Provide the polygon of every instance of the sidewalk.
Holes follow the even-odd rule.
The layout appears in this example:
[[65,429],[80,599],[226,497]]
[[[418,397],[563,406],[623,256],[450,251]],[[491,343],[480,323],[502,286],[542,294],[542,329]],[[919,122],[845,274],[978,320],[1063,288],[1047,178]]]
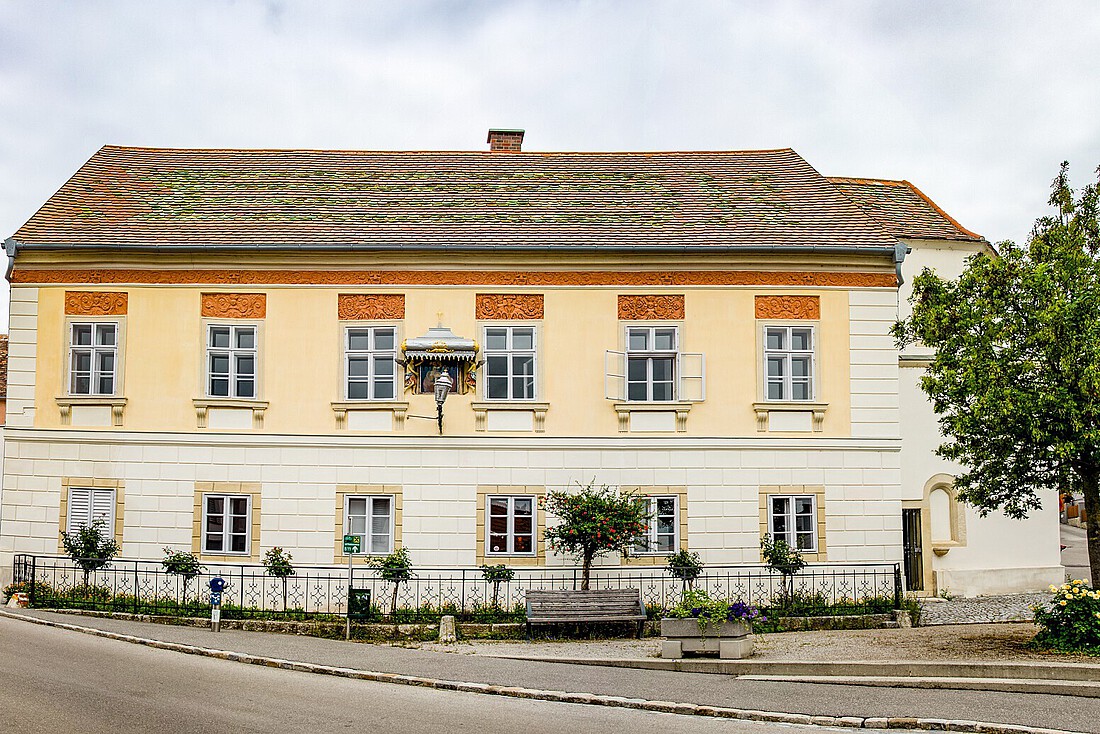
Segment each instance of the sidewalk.
[[[1100,699],[1038,693],[1023,695],[1018,693],[842,685],[829,681],[810,685],[792,680],[741,678],[729,675],[606,666],[607,660],[588,660],[586,665],[561,663],[564,642],[513,646],[529,652],[521,659],[384,645],[350,643],[306,637],[235,631],[213,633],[208,630],[35,611],[5,609],[0,621],[6,631],[26,622],[11,621],[13,615],[161,641],[168,644],[196,646],[237,653],[246,662],[271,665],[274,658],[283,667],[342,675],[357,671],[404,679],[391,682],[536,698],[532,692],[558,695],[554,700],[642,707],[646,702],[684,713],[702,713],[698,707],[721,707],[758,712],[780,712],[789,716],[763,720],[886,728],[918,728],[918,723],[886,722],[886,718],[939,720],[941,728],[947,728],[947,720],[991,722],[1074,731],[1100,732]],[[823,634],[851,633],[789,633],[768,638],[783,638],[789,661],[800,648],[804,659],[814,659],[814,653],[827,648]],[[1100,667],[1072,666],[1084,670],[1086,679],[1100,681]],[[850,648],[868,653],[876,646],[872,637]],[[979,731],[980,727],[955,725],[958,730]],[[641,663],[647,653],[644,649],[634,651]],[[860,632],[897,632],[889,629]],[[809,717],[838,717],[829,720]]]

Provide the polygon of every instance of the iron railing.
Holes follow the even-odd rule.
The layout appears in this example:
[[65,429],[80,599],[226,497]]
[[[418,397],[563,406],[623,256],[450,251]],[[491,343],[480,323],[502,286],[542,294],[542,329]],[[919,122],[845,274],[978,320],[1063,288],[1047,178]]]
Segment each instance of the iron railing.
[[[226,618],[255,616],[296,618],[346,614],[350,571],[340,566],[297,566],[295,575],[284,580],[266,575],[263,566],[207,563],[199,575],[189,580],[167,572],[159,561],[117,559],[89,573],[86,587],[82,568],[65,556],[15,555],[12,580],[24,583],[32,605],[93,609],[149,614],[209,613],[208,580],[220,576],[227,581],[221,600]],[[454,614],[461,620],[521,618],[527,589],[580,589],[580,567],[550,567],[531,568],[515,567],[513,580],[498,585],[494,602],[494,583],[485,580],[480,568],[413,568],[413,578],[397,587],[395,621],[433,621],[443,614]],[[902,607],[902,584],[900,563],[864,564],[809,564],[793,577],[794,608],[843,605],[850,613],[883,611]],[[785,589],[781,576],[760,565],[706,566],[693,587],[712,596],[764,607],[790,605],[792,588]],[[678,602],[684,589],[681,580],[671,577],[662,566],[640,567],[593,567],[590,588],[639,588],[645,605],[655,612]],[[359,566],[352,570],[352,587],[370,589],[375,617],[389,620],[394,586],[380,578],[376,569]]]

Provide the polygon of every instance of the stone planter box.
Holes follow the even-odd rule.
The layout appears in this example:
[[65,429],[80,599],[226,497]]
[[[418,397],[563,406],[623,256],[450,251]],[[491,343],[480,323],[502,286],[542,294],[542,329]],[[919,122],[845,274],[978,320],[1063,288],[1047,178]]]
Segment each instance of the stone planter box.
[[717,652],[720,658],[739,659],[748,657],[752,654],[754,644],[750,625],[744,621],[724,622],[718,625],[707,623],[704,629],[700,629],[699,619],[694,618],[663,618],[661,622],[661,635],[667,639],[662,644],[662,658],[681,658],[686,654],[693,654]]

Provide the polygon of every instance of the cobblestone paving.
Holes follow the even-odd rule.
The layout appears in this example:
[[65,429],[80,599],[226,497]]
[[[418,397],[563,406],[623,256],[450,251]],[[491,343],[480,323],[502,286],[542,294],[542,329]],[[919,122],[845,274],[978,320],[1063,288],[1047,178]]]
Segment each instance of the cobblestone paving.
[[1031,593],[1027,594],[922,601],[920,626],[1021,621],[1031,621],[1033,617],[1032,606],[1049,602],[1053,596],[1048,593]]

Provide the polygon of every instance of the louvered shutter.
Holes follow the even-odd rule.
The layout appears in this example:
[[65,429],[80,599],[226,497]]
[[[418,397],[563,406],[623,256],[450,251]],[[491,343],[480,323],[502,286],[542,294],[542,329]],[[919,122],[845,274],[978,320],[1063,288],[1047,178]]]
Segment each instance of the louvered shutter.
[[114,490],[92,490],[91,494],[92,498],[91,517],[92,522],[99,520],[103,521],[105,531],[109,535],[113,535],[114,494]]
[[84,488],[70,488],[69,493],[68,509],[67,532],[74,533],[90,522],[92,502],[92,490]]

